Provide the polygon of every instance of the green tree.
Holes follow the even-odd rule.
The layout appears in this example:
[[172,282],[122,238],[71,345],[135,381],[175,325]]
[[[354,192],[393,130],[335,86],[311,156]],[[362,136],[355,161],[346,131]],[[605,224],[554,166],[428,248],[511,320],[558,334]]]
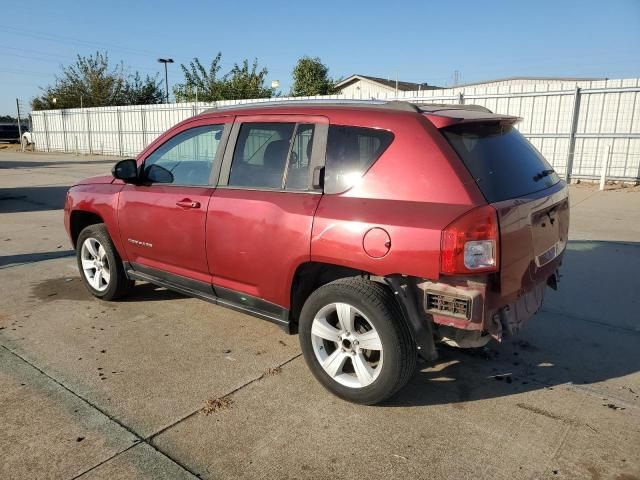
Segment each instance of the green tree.
[[164,103],[165,95],[162,89],[162,82],[158,80],[158,74],[154,77],[147,75],[143,80],[137,70],[134,75],[130,76],[125,86],[123,93],[123,99],[125,104],[130,105],[143,105]]
[[222,82],[222,86],[224,99],[230,100],[245,99],[270,98],[274,93],[273,88],[265,88],[264,83],[268,72],[267,68],[258,69],[258,60],[255,58],[250,68],[248,60],[245,59],[241,65],[235,64],[229,73],[225,75]]
[[95,55],[84,56],[78,55],[75,64],[68,66],[63,66],[61,76],[56,76],[54,84],[43,88],[42,94],[31,101],[33,110],[52,109],[77,108],[81,106],[88,107],[94,107],[137,104],[142,103],[161,103],[163,96],[160,82],[156,79],[148,76],[143,80],[137,71],[134,75],[127,75],[122,61],[111,68],[107,53],[96,52]]
[[327,66],[322,63],[321,59],[317,57],[313,58],[306,56],[299,59],[293,71],[293,83],[290,94],[292,96],[302,96],[325,95],[335,93],[335,83],[328,75],[329,70]]
[[208,69],[203,66],[198,58],[194,58],[190,63],[188,67],[183,64],[180,65],[184,75],[184,82],[180,84],[174,84],[173,91],[177,101],[182,102],[195,101],[197,96],[198,100],[208,102],[216,101],[222,99],[221,95],[220,80],[218,76],[220,69],[221,53],[218,53],[213,59]]
[[264,87],[265,80],[269,70],[265,68],[259,69],[257,58],[250,66],[248,60],[244,60],[241,65],[235,64],[231,70],[224,75],[220,77],[221,64],[221,53],[218,53],[213,59],[208,69],[204,67],[198,58],[194,58],[188,66],[180,65],[184,75],[184,82],[174,86],[174,94],[178,101],[195,101],[197,96],[198,100],[208,102],[223,100],[262,98],[269,98],[274,94],[273,89]]

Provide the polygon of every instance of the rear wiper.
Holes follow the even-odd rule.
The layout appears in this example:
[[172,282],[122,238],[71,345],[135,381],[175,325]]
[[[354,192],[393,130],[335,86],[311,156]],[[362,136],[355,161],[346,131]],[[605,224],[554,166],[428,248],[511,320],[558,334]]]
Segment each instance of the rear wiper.
[[551,169],[546,169],[548,170],[544,170],[535,175],[533,178],[534,181],[538,181],[545,177],[551,175],[549,174],[555,173],[555,170]]

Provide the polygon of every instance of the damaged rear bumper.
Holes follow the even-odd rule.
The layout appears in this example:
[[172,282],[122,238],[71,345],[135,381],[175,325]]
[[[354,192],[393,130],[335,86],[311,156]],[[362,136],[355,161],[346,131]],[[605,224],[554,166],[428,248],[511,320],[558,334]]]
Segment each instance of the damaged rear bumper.
[[492,337],[499,341],[506,336],[512,335],[540,309],[543,303],[545,290],[548,285],[555,289],[558,281],[558,275],[556,270],[546,280],[536,284],[527,291],[521,291],[512,298],[504,298],[495,293],[488,279],[453,278],[438,282],[426,281],[417,284],[423,312],[431,316],[435,331],[461,347],[471,347],[483,345]]

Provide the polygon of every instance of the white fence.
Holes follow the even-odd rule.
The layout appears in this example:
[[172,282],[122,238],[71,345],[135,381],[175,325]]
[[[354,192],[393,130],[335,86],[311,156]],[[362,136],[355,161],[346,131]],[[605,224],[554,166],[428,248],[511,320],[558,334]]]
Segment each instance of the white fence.
[[[487,86],[399,93],[385,98],[433,103],[465,103],[482,105],[495,112],[523,117],[517,127],[543,154],[557,171],[566,177],[594,179],[599,178],[604,164],[607,178],[640,182],[640,79],[618,80],[595,81],[579,89],[574,83],[525,84],[491,87]],[[261,101],[257,99],[211,103],[187,103],[42,111],[32,111],[32,130],[37,150],[91,154],[136,155],[163,132],[177,123],[212,107]],[[342,94],[322,97],[304,97],[319,99],[346,99]],[[262,101],[287,100],[291,98],[281,97]]]

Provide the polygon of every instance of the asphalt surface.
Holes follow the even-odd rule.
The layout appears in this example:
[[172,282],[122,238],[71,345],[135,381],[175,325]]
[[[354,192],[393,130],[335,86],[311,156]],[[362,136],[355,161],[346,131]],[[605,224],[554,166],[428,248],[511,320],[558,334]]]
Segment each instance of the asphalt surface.
[[264,321],[141,283],[131,298],[110,304],[95,299],[83,288],[61,220],[65,189],[82,177],[109,172],[114,159],[14,152],[0,149],[0,469],[0,479],[71,478],[365,478],[494,479],[573,478],[631,480],[640,477],[640,188],[601,191],[583,184],[571,187],[572,227],[559,293],[548,290],[544,308],[514,340],[473,352],[443,348],[435,365],[423,364],[406,389],[382,406],[366,407],[346,403],[327,393],[312,377],[301,358],[297,338]]

